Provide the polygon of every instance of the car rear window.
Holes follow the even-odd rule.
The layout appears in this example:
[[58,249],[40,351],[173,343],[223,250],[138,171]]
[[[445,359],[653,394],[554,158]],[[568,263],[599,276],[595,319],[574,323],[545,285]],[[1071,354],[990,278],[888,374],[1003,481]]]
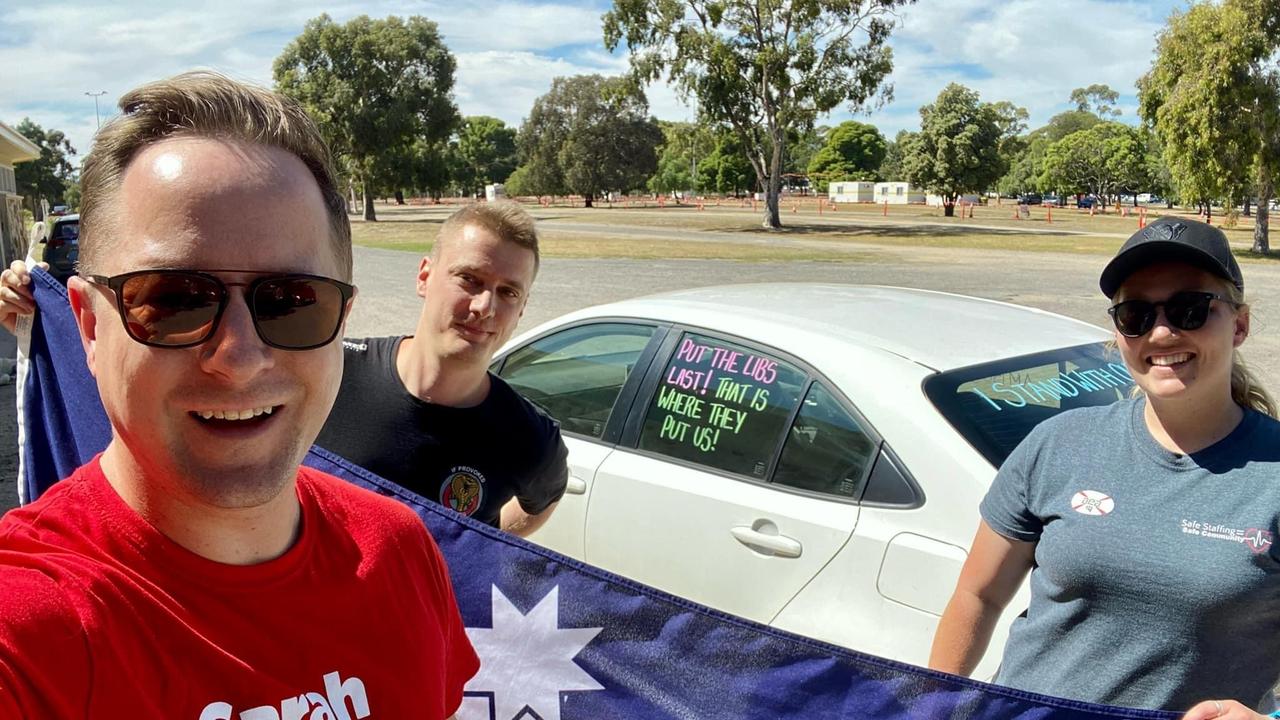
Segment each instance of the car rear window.
[[945,372],[930,377],[924,384],[924,392],[949,423],[994,466],[998,467],[1036,424],[1069,409],[1108,404],[1129,396],[1134,386],[1132,378],[1115,349],[1103,342],[1000,360]]
[[78,221],[69,221],[56,224],[52,238],[55,239],[69,241],[78,243],[79,227]]

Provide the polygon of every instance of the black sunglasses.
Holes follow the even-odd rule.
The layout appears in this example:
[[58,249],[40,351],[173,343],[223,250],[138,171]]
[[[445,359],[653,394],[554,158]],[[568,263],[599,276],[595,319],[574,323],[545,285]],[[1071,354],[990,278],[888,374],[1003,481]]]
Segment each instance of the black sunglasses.
[[[258,336],[266,345],[285,350],[309,350],[327,345],[337,336],[349,301],[356,291],[352,285],[329,278],[305,274],[226,270],[199,271],[172,269],[151,269],[110,276],[86,275],[88,281],[108,288],[116,295],[118,311],[127,332],[133,340],[148,346],[172,348],[184,348],[201,344],[214,335],[230,298],[228,287],[245,287],[245,297]],[[210,272],[261,275],[247,284],[225,282]]]
[[1116,304],[1107,310],[1117,330],[1126,337],[1134,338],[1143,336],[1154,327],[1157,317],[1157,308],[1163,307],[1167,322],[1177,329],[1190,331],[1199,329],[1207,322],[1213,301],[1218,300],[1236,306],[1237,304],[1214,293],[1195,291],[1182,291],[1161,302],[1152,302],[1144,300],[1129,300]]

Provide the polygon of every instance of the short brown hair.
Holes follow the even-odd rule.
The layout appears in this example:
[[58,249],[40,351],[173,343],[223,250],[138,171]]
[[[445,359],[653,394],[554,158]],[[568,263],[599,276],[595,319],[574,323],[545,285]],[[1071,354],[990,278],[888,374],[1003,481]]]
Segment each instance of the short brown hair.
[[534,218],[518,203],[507,199],[491,202],[479,202],[470,204],[451,214],[442,225],[432,250],[432,257],[438,257],[443,239],[453,237],[464,228],[470,226],[481,226],[501,239],[532,251],[535,262],[534,270],[536,275],[540,261],[538,238]]
[[122,114],[107,123],[97,134],[93,148],[83,162],[81,178],[81,218],[83,230],[78,264],[84,269],[93,269],[110,242],[97,234],[122,183],[126,167],[143,148],[171,137],[205,137],[240,141],[278,148],[296,156],[307,166],[318,185],[329,217],[331,239],[342,277],[350,281],[352,269],[351,231],[345,199],[337,189],[328,149],[316,125],[296,101],[263,88],[243,83],[214,72],[192,71],[135,88],[118,101]]

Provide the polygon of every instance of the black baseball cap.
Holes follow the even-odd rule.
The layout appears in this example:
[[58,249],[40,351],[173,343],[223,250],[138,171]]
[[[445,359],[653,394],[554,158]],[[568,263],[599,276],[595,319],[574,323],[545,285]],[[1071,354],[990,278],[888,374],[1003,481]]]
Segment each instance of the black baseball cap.
[[1129,237],[1112,260],[1105,267],[1100,278],[1100,288],[1108,298],[1112,298],[1126,279],[1135,272],[1149,265],[1165,262],[1186,262],[1232,282],[1238,290],[1243,290],[1243,277],[1224,233],[1218,228],[1203,222],[1173,217],[1162,217]]

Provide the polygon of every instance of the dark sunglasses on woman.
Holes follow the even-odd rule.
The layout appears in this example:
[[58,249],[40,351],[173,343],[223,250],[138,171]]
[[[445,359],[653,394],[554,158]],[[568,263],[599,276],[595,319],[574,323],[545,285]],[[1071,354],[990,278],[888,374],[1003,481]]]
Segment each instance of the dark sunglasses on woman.
[[[229,287],[244,287],[246,301],[258,336],[266,345],[285,350],[309,350],[327,345],[337,336],[349,301],[356,291],[352,285],[329,278],[305,274],[228,270],[201,271],[174,269],[151,269],[111,276],[87,275],[85,280],[108,288],[115,294],[117,309],[127,332],[134,341],[153,347],[184,348],[201,344],[214,335],[230,299]],[[246,283],[225,282],[211,272],[259,276]]]
[[1207,322],[1213,300],[1224,302],[1236,307],[1237,304],[1217,294],[1198,291],[1180,291],[1161,303],[1135,299],[1121,302],[1108,309],[1117,330],[1126,337],[1135,338],[1143,336],[1154,327],[1157,317],[1157,309],[1163,307],[1167,322],[1175,328],[1188,331],[1199,329]]

